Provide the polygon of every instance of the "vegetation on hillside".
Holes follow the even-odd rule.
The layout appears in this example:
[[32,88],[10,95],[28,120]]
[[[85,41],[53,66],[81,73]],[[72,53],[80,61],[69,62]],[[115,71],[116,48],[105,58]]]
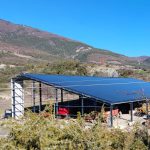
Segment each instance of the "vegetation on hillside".
[[118,70],[119,73],[121,77],[129,77],[141,79],[146,81],[150,81],[150,69],[146,69],[145,68],[141,69],[133,70],[129,69],[131,70],[127,69],[128,70],[122,69]]
[[78,62],[76,61],[62,61],[58,62],[50,63],[32,64],[27,64],[24,66],[12,67],[8,66],[4,67],[6,68],[0,69],[0,87],[7,87],[7,84],[10,82],[11,78],[16,76],[20,74],[21,73],[29,72],[30,73],[38,73],[53,74],[57,74],[74,75],[88,75],[87,68],[86,70],[86,65]]
[[[59,61],[51,63],[44,62],[42,63],[38,63],[34,64],[34,63],[25,64],[24,66],[20,66],[12,67],[8,65],[5,68],[1,69],[0,70],[0,87],[6,87],[7,83],[9,83],[11,78],[16,76],[21,73],[27,73],[25,72],[34,73],[38,73],[51,74],[55,74],[74,75],[91,75],[88,69],[87,69],[89,65],[84,63],[83,63],[76,61],[68,60],[66,61]],[[120,77],[130,77],[142,79],[146,81],[150,81],[150,70],[148,69],[144,69],[143,67],[143,69],[129,70],[121,69],[116,71],[119,73]],[[97,69],[96,72],[92,75],[98,75],[98,76],[102,75],[102,73],[101,71],[97,72]],[[94,65],[91,65],[91,68],[94,68]]]

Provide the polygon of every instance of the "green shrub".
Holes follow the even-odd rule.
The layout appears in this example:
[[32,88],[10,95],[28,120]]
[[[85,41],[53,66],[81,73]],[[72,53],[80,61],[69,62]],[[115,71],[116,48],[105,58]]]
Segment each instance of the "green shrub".
[[26,116],[19,121],[13,122],[13,124],[10,120],[10,124],[12,125],[12,129],[9,137],[5,139],[0,139],[0,149],[8,149],[38,150],[42,150],[49,149],[54,150],[58,149],[60,150],[67,149],[72,150],[76,149],[83,150],[96,150],[98,149],[107,150],[149,150],[144,141],[145,137],[145,132],[138,132],[141,130],[137,129],[129,132],[125,132],[119,129],[110,129],[107,127],[101,125],[103,124],[97,124],[86,129],[86,123],[81,117],[79,113],[77,120],[62,120],[54,119],[52,116],[45,118],[41,115],[31,113],[27,113]]

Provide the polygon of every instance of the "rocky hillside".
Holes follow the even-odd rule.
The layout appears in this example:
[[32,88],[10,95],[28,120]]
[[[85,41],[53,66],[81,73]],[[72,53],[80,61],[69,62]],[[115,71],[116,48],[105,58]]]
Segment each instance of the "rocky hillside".
[[7,64],[18,65],[27,63],[31,63],[45,61],[51,61],[63,59],[73,59],[78,60],[82,62],[90,62],[100,64],[106,63],[109,64],[114,64],[121,65],[119,64],[133,65],[137,64],[137,60],[135,59],[129,58],[125,56],[111,52],[111,51],[101,49],[97,49],[93,47],[83,43],[66,38],[65,38],[61,36],[37,29],[30,27],[22,25],[14,24],[10,22],[4,20],[0,20],[0,63],[3,64]]
[[150,57],[146,58],[143,62],[145,63],[143,64],[148,64],[149,66],[150,62]]

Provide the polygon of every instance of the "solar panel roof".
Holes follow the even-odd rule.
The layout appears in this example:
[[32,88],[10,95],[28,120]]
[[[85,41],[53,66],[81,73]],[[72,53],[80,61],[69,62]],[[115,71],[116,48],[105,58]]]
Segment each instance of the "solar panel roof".
[[100,77],[80,76],[75,76],[57,75],[37,74],[30,74],[26,73],[28,74],[21,74],[18,78],[29,79],[34,80],[40,82],[60,88],[73,92],[77,94],[93,98],[94,99],[101,101],[105,103],[112,104],[126,103],[131,102],[138,101],[142,100],[146,98],[150,99],[150,83],[145,81],[132,78],[114,78]]

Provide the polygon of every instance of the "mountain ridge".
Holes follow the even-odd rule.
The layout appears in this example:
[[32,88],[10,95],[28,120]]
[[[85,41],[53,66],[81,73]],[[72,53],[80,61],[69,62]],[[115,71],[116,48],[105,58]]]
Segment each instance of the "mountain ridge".
[[[69,59],[78,60],[82,62],[97,63],[107,62],[112,63],[129,64],[136,63],[140,59],[141,62],[144,62],[145,59],[141,59],[140,57],[134,57],[134,58],[123,55],[107,50],[94,48],[94,47],[75,40],[70,39],[62,36],[38,29],[34,28],[24,25],[15,24],[9,21],[4,20],[0,18],[0,56],[1,60],[0,63],[7,63],[6,58],[13,63],[14,63],[12,57],[14,57],[14,59],[20,59],[19,56],[24,55],[26,60],[25,62],[29,62],[33,59],[31,58],[50,61],[64,59]],[[149,58],[148,56],[145,57]],[[20,55],[15,55],[18,54]]]

